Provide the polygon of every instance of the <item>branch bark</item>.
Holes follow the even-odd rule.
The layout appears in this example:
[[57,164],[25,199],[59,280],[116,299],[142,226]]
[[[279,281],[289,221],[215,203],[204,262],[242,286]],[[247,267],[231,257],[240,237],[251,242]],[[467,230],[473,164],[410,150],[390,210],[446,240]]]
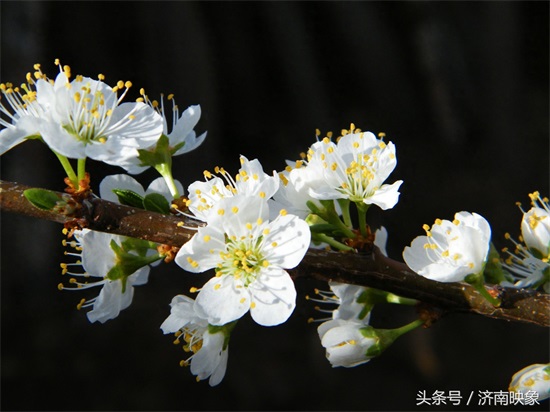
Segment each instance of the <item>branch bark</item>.
[[[386,257],[376,248],[371,254],[358,254],[310,249],[298,267],[289,271],[293,278],[309,277],[327,281],[331,280],[381,289],[404,297],[416,299],[435,308],[443,314],[456,312],[478,314],[489,318],[528,323],[546,327],[550,326],[550,295],[530,290],[494,286],[492,291],[498,294],[502,301],[500,308],[493,307],[472,286],[462,283],[444,283],[432,281],[416,274],[405,264]],[[191,239],[195,232],[196,222],[191,219],[179,216],[169,216],[112,203],[93,196],[86,197],[76,217],[38,209],[31,205],[22,193],[31,187],[12,182],[0,181],[0,212],[9,212],[60,223],[81,225],[94,230],[138,238],[178,247]]]

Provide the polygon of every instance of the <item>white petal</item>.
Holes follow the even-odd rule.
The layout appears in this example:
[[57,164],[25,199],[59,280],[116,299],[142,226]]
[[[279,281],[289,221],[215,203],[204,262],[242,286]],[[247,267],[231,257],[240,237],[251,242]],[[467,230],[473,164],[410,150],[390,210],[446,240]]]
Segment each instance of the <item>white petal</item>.
[[235,281],[233,277],[229,275],[225,275],[220,277],[215,277],[209,280],[201,289],[196,299],[195,308],[198,314],[206,318],[211,325],[224,325],[240,318],[247,312],[250,306],[250,295],[247,289],[243,286],[241,282]]
[[219,366],[222,360],[224,337],[223,333],[211,334],[207,332],[203,336],[203,341],[201,349],[193,356],[190,367],[191,373],[199,377],[199,379],[203,380],[212,375]]
[[[184,295],[177,295],[172,299],[171,306],[171,313],[161,326],[164,333],[174,333],[189,323],[201,323],[201,319],[197,315],[194,309],[194,300]],[[207,327],[207,323],[205,321],[203,326]]]
[[275,268],[268,268],[267,270],[263,270],[257,279],[249,285],[249,289],[252,301],[251,310],[250,308],[252,318],[259,324],[265,326],[274,326],[285,322],[292,313],[295,307],[296,301],[296,292],[294,284],[288,273],[283,270]]
[[129,303],[124,307],[122,305],[124,297],[124,303],[131,302],[133,294],[133,287],[127,287],[123,297],[122,289],[122,285],[121,281],[107,281],[104,285],[95,302],[91,311],[86,314],[90,322],[97,322],[104,323],[108,320],[113,319],[118,316],[121,310],[128,306]]
[[188,242],[184,244],[178,252],[175,259],[176,263],[181,267],[186,270],[193,273],[200,273],[213,268],[221,261],[220,252],[225,251],[225,235],[216,224],[207,226],[200,227],[195,235]]
[[385,184],[380,187],[374,194],[364,200],[364,203],[369,204],[375,204],[383,210],[392,209],[398,201],[400,193],[399,188],[403,182],[401,180],[389,185]]
[[110,269],[116,265],[116,257],[114,252],[109,243],[113,240],[119,244],[124,240],[122,236],[93,231],[88,231],[82,234],[80,241],[82,248],[82,264],[86,272],[92,276],[102,277],[106,276]]
[[[110,137],[118,136],[126,140],[132,140],[136,142],[139,148],[146,148],[156,143],[163,132],[163,121],[161,116],[149,106],[139,101],[134,103],[124,103],[118,106],[113,110],[109,126],[105,133]],[[133,116],[132,120],[128,119],[129,114]]]
[[[151,182],[146,191],[146,194],[155,193],[161,194],[163,196],[170,202],[174,199],[166,183],[166,181],[163,177],[159,177]],[[184,189],[182,185],[178,180],[174,180],[175,185],[181,197],[184,193]]]
[[289,269],[293,268],[299,264],[303,258],[309,246],[311,238],[311,234],[308,224],[304,221],[293,215],[278,216],[274,221],[269,224],[269,232],[265,237],[263,251],[270,264],[280,267]]
[[[224,212],[221,218],[221,223],[225,232],[229,237],[234,236],[238,238],[249,235],[250,233],[246,226],[249,222],[252,226],[257,226],[258,218],[262,221],[267,221],[269,217],[269,208],[266,201],[259,196],[247,196],[239,194],[229,198],[221,199],[215,209],[216,213],[212,214],[216,220],[219,216],[217,212],[222,209]],[[215,224],[210,218],[209,224]]]
[[228,357],[228,349],[222,351],[218,364],[211,376],[209,380],[209,385],[212,387],[217,386],[223,379],[225,375],[227,367]]
[[86,157],[86,148],[85,143],[69,133],[58,123],[48,122],[42,122],[41,124],[40,133],[43,139],[51,149],[60,154],[69,158],[82,158]]

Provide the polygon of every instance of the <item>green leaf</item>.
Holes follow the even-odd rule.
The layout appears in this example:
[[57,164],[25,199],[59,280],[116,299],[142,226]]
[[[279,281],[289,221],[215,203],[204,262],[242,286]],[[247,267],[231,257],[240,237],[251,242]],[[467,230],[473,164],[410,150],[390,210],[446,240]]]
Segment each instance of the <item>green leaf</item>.
[[116,194],[120,203],[127,206],[143,209],[143,203],[144,199],[142,196],[131,190],[121,189],[113,189],[112,191]]
[[28,189],[24,191],[24,195],[31,204],[39,209],[51,211],[57,204],[57,202],[62,200],[59,195],[52,191],[44,189]]
[[170,205],[166,198],[160,194],[156,193],[152,193],[148,195],[143,199],[143,206],[146,210],[164,214],[170,214]]

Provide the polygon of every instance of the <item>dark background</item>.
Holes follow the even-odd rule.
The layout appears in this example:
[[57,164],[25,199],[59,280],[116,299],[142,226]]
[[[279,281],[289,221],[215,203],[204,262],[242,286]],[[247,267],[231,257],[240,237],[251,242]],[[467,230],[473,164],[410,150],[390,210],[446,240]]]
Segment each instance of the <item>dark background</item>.
[[[120,79],[133,81],[132,100],[142,86],[153,99],[161,93],[174,93],[181,108],[200,103],[204,112],[198,130],[209,130],[206,142],[194,152],[175,159],[174,174],[186,186],[219,164],[236,173],[239,153],[260,160],[267,171],[284,168],[284,159],[294,159],[314,141],[315,128],[338,131],[353,122],[364,130],[385,133],[397,146],[398,165],[389,181],[403,179],[400,202],[385,214],[371,208],[371,223],[389,228],[389,254],[397,258],[415,236],[422,234],[421,225],[463,210],[482,214],[492,225],[496,246],[508,246],[503,236],[508,230],[517,239],[521,214],[514,202],[528,203],[527,194],[535,189],[549,195],[548,84],[549,2],[1,2],[1,81],[19,83],[38,61],[50,78],[55,76],[54,58],[72,67],[72,72],[93,77],[102,72],[110,85]],[[460,390],[465,399],[472,392],[506,390],[512,374],[530,363],[548,362],[548,330],[465,315],[448,316],[428,330],[416,331],[398,341],[381,357],[354,369],[330,368],[314,328],[305,321],[316,312],[302,297],[320,284],[300,280],[298,306],[290,321],[277,328],[262,328],[245,316],[233,333],[227,374],[221,385],[213,389],[177,365],[183,354],[158,328],[168,314],[171,297],[205,281],[205,276],[186,275],[174,264],[153,271],[148,285],[136,288],[133,306],[105,325],[92,324],[74,307],[84,294],[56,290],[61,279],[59,263],[64,262],[61,225],[3,213],[1,237],[1,410],[415,410],[417,392]],[[63,171],[52,153],[38,142],[27,142],[2,156],[1,178],[62,191]],[[375,327],[395,327],[415,318],[408,308],[376,307],[372,320]],[[89,161],[95,190],[102,177],[122,170]],[[156,176],[152,170],[137,177],[146,185]],[[446,405],[425,410],[458,410],[466,408]],[[470,410],[492,410],[476,404]],[[547,403],[526,410],[547,409]]]

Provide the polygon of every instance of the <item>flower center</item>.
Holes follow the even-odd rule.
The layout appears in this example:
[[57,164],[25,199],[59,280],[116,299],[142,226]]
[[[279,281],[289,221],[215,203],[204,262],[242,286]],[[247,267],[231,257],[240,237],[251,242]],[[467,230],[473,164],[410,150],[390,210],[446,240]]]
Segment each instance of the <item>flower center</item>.
[[[131,86],[131,82],[127,82],[119,81],[115,87],[111,89],[100,81],[91,81],[85,82],[83,77],[78,75],[72,83],[67,83],[66,87],[71,90],[72,101],[70,105],[68,116],[68,122],[63,126],[66,130],[80,140],[87,142],[95,141],[106,142],[106,132],[109,127],[115,127],[129,122],[134,118],[133,111],[126,114],[123,119],[119,120],[116,125],[110,125],[112,113],[116,109]],[[119,98],[116,95],[117,91],[124,88],[125,89]],[[104,75],[99,75],[100,80],[104,79]]]
[[258,239],[243,240],[239,241],[228,239],[227,244],[227,251],[222,254],[222,261],[219,266],[217,273],[219,275],[229,274],[233,276],[237,279],[242,279],[244,283],[245,287],[255,280],[260,268],[267,266],[268,261],[264,258],[260,247],[262,238]]

